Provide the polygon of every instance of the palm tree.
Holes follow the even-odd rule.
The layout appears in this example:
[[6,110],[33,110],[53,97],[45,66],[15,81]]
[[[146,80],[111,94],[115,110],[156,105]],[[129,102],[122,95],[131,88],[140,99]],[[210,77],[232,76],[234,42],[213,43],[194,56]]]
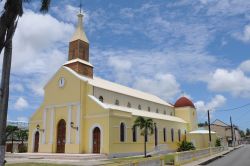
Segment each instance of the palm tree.
[[147,154],[146,150],[146,146],[147,138],[148,135],[152,135],[154,132],[154,123],[152,119],[151,118],[147,119],[143,118],[145,117],[138,116],[140,117],[137,117],[134,123],[133,128],[134,129],[135,127],[139,127],[141,130],[141,135],[145,136],[144,137],[144,157],[147,157],[146,152]]
[[[23,13],[23,3],[29,2],[32,0],[6,0],[5,3],[3,11],[0,17],[0,55],[2,51],[4,48],[4,53],[2,69],[2,75],[0,89],[0,166],[4,165],[5,150],[6,138],[5,139],[6,125],[8,108],[9,92],[9,88],[10,72],[11,68],[12,50],[12,41],[17,25],[19,17],[21,17]],[[39,11],[44,12],[48,11],[50,3],[51,0],[41,0],[41,7]]]

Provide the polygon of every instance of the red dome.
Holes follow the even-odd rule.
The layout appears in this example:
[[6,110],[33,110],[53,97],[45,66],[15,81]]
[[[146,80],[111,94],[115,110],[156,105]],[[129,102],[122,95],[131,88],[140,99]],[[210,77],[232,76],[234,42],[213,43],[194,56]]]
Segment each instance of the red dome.
[[185,107],[189,106],[190,107],[195,108],[195,107],[192,101],[185,97],[182,97],[178,99],[174,105],[176,107]]

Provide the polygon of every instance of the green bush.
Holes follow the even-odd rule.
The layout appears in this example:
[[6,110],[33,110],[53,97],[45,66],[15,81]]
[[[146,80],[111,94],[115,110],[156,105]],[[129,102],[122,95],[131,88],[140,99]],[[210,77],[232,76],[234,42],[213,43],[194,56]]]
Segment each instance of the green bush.
[[218,138],[217,137],[215,144],[216,147],[220,147],[221,145],[221,140]]
[[192,142],[184,141],[183,141],[177,145],[180,147],[176,150],[179,152],[184,151],[195,150],[195,147]]

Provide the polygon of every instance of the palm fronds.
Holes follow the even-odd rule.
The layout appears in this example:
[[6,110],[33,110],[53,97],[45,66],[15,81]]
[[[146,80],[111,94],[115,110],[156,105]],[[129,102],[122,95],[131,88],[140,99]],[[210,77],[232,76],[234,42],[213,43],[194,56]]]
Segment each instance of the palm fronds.
[[41,6],[40,11],[44,13],[48,12],[50,6],[51,0],[41,0]]

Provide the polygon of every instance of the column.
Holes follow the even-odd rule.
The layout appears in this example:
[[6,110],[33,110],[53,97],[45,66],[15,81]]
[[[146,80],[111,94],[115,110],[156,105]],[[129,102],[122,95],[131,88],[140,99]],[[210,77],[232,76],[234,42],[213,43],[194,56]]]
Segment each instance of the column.
[[72,107],[70,104],[68,107],[68,113],[67,128],[67,133],[66,131],[67,134],[66,143],[69,144],[71,143],[71,127],[70,123],[72,122],[72,117],[71,119],[72,113]]
[[43,128],[44,130],[42,136],[42,144],[45,144],[46,142],[46,121],[47,119],[46,118],[47,114],[46,116],[47,110],[48,109],[44,109],[43,116]]
[[49,143],[52,144],[53,144],[53,140],[54,132],[53,133],[54,129],[54,108],[52,108],[50,114],[50,138]]

